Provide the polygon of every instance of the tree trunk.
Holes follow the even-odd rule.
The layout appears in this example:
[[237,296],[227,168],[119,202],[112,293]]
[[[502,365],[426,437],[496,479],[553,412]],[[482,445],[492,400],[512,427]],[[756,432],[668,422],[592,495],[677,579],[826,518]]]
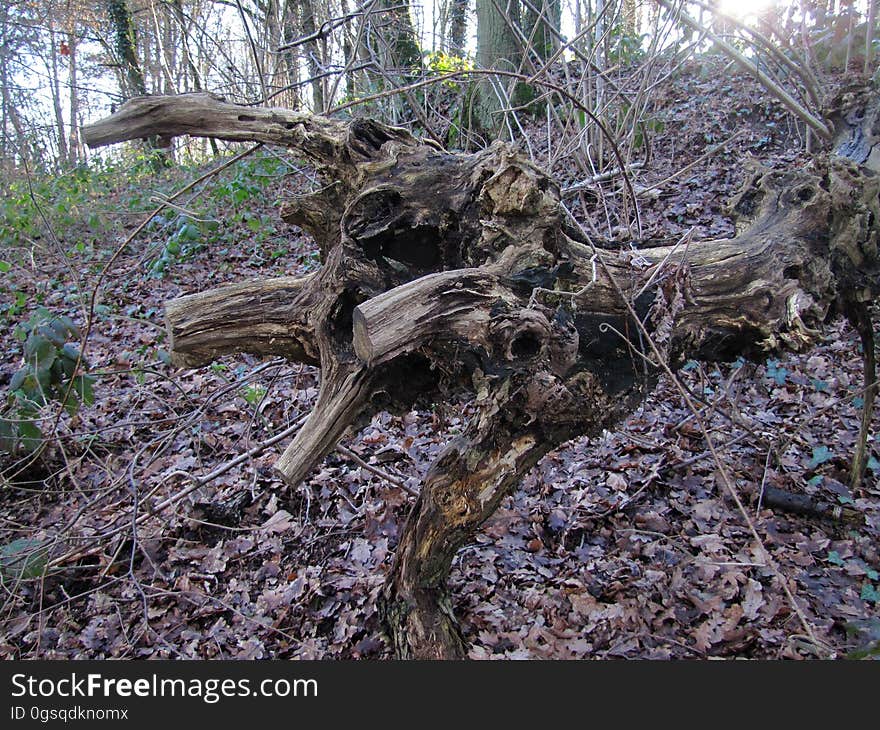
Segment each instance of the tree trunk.
[[141,96],[147,94],[147,89],[142,69],[136,53],[136,32],[132,17],[125,0],[107,0],[107,10],[111,23],[114,36],[114,48],[120,68],[121,85],[124,96]]
[[468,0],[448,0],[447,6],[448,10],[448,41],[446,46],[450,54],[455,56],[462,57],[466,56],[466,42],[467,22]]
[[[521,24],[521,10],[519,0],[476,0],[477,28],[477,42],[476,65],[482,69],[497,69],[507,71],[519,71],[523,60],[523,52],[515,31]],[[503,128],[507,109],[518,106],[527,100],[528,90],[524,84],[516,82],[512,85],[509,78],[486,76],[475,84],[473,123],[476,131],[491,139]]]
[[388,46],[388,53],[385,57],[385,68],[396,72],[405,74],[420,64],[420,52],[412,20],[411,9],[409,0],[379,0],[378,7],[386,11],[383,20],[390,23],[390,42]]
[[523,30],[526,38],[530,39],[530,47],[540,60],[545,61],[551,57],[558,45],[556,39],[560,29],[561,15],[561,5],[560,0],[524,0],[524,25]]
[[[201,74],[191,52],[189,37],[189,30],[182,4],[182,0],[171,0],[169,7],[173,18],[177,25],[180,33],[182,54],[186,69],[191,77],[193,91],[203,91],[204,87]],[[218,157],[220,152],[215,139],[210,137],[208,141],[214,157]]]
[[303,44],[307,65],[311,79],[313,112],[317,114],[323,113],[325,109],[324,80],[321,75],[322,71],[320,47],[316,33],[317,29],[315,8],[313,0],[299,0],[300,25],[303,33],[307,36],[314,36]]
[[61,101],[60,74],[57,60],[60,56],[60,50],[57,40],[57,34],[50,19],[49,36],[50,41],[49,50],[50,58],[46,65],[50,75],[50,92],[55,119],[55,125],[57,130],[56,143],[58,152],[57,159],[61,168],[66,168],[70,163],[68,147],[68,138],[65,129],[64,116]]
[[866,26],[865,57],[863,70],[866,75],[872,72],[874,60],[873,46],[874,36],[874,31],[876,20],[877,0],[868,0],[868,14]]
[[[474,393],[476,412],[466,429],[432,464],[404,530],[379,606],[399,657],[433,658],[464,657],[467,645],[453,614],[446,584],[453,557],[541,456],[570,438],[607,429],[634,409],[660,371],[659,357],[674,367],[689,358],[724,360],[742,355],[761,359],[782,348],[808,348],[830,314],[873,299],[880,284],[877,231],[880,178],[860,165],[870,166],[876,99],[853,92],[839,101],[837,153],[792,170],[753,169],[732,204],[738,231],[736,238],[633,251],[590,241],[565,212],[556,182],[500,141],[475,154],[449,154],[398,129],[367,120],[340,121],[276,109],[238,107],[204,94],[132,100],[109,118],[84,129],[84,138],[92,146],[152,135],[194,134],[283,144],[316,162],[329,184],[320,191],[287,203],[280,214],[315,237],[321,251],[323,268],[308,277],[273,279],[233,285],[169,302],[165,311],[175,358],[190,367],[222,355],[243,350],[321,364],[321,393],[307,422],[275,466],[291,485],[306,477],[349,427],[357,427],[379,410],[406,411],[424,400],[438,401],[461,387]],[[856,123],[863,125],[862,144],[847,142]]]
[[[142,68],[137,56],[137,43],[136,30],[132,17],[125,0],[106,0],[108,13],[110,18],[114,36],[114,48],[120,68],[120,87],[124,97],[145,96],[148,92]],[[144,138],[144,144],[150,154],[152,164],[157,170],[170,164],[170,138],[154,135]]]
[[71,25],[67,35],[69,54],[67,58],[69,66],[68,78],[69,84],[68,112],[69,116],[69,136],[68,151],[70,164],[75,165],[79,163],[82,152],[79,136],[79,92],[78,88],[77,41],[75,22],[71,19]]

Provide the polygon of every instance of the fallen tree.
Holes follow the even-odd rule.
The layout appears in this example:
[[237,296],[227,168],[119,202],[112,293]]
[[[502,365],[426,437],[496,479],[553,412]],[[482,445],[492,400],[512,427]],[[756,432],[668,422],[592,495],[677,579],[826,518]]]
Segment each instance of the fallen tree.
[[402,130],[369,120],[342,121],[275,109],[241,107],[207,94],[134,98],[108,118],[83,129],[85,142],[94,146],[138,138],[187,134],[285,145],[316,164],[324,187],[284,204],[280,216],[312,234],[320,249],[323,266],[315,274],[238,283],[167,302],[166,316],[174,361],[193,368],[228,353],[278,354],[321,367],[321,392],[311,415],[276,464],[277,473],[290,485],[301,481],[350,429],[380,410],[408,410],[420,399],[439,400],[461,386],[474,392],[476,412],[463,434],[448,445],[428,472],[401,536],[380,609],[399,657],[463,657],[467,647],[451,609],[446,584],[453,557],[541,457],[568,439],[608,429],[633,409],[655,381],[664,363],[674,367],[689,358],[723,360],[809,346],[830,314],[842,311],[863,325],[878,285],[877,221],[880,180],[871,170],[874,97],[851,93],[846,113],[838,114],[836,151],[800,168],[783,171],[755,168],[731,204],[738,230],[736,238],[641,249],[592,241],[564,208],[556,182],[501,142],[475,154],[451,154]]

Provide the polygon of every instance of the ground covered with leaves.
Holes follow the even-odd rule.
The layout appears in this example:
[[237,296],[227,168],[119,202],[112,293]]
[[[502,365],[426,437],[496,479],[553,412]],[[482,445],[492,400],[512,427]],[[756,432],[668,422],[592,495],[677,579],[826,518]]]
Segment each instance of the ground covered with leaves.
[[[296,159],[261,150],[162,211],[115,259],[112,254],[161,199],[205,171],[182,168],[155,174],[136,159],[121,167],[8,186],[2,201],[2,353],[0,383],[5,398],[21,369],[29,335],[58,313],[82,330],[94,312],[84,353],[92,380],[73,384],[81,407],[60,410],[54,400],[30,414],[11,395],[3,415],[26,446],[48,439],[37,456],[2,454],[0,497],[0,656],[8,658],[388,658],[392,653],[377,618],[376,602],[412,497],[431,461],[468,418],[468,401],[440,404],[400,416],[382,414],[343,442],[369,469],[338,450],[295,490],[275,479],[270,468],[282,444],[260,447],[309,412],[317,395],[318,373],[314,368],[241,356],[189,371],[171,368],[164,350],[163,301],[247,277],[303,273],[318,266],[314,244],[276,218],[279,200],[313,184]],[[843,321],[833,321],[813,350],[758,362],[688,363],[679,375],[692,394],[746,512],[730,497],[699,426],[672,383],[665,381],[623,425],[597,439],[574,441],[545,458],[457,558],[449,586],[474,658],[629,658],[858,656],[879,644],[880,444],[873,442],[867,477],[856,491],[847,488],[849,463],[858,431],[863,386],[858,338]],[[717,60],[697,63],[657,90],[653,103],[664,130],[653,135],[653,161],[638,176],[644,237],[672,241],[693,228],[695,240],[733,234],[722,206],[744,177],[747,157],[778,165],[803,164],[802,139],[782,109]],[[77,338],[56,327],[56,336],[70,341],[45,350],[63,384],[76,374]],[[806,516],[766,504],[773,488],[808,498],[826,507]],[[581,217],[616,204],[599,185],[572,206]],[[704,152],[736,135],[728,145],[703,160]],[[751,531],[752,525],[773,561],[767,562]]]

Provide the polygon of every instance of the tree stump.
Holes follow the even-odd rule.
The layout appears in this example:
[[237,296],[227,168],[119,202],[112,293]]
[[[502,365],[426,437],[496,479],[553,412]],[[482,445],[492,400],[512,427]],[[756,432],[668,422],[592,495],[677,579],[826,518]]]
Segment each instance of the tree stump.
[[658,353],[672,368],[689,358],[721,360],[808,347],[829,315],[851,302],[872,301],[878,282],[877,232],[879,177],[840,154],[816,157],[811,165],[782,172],[756,167],[730,206],[738,221],[736,238],[640,249],[591,240],[566,212],[555,181],[500,141],[475,154],[451,154],[402,130],[369,120],[336,120],[275,109],[241,107],[202,93],[133,99],[108,118],[82,130],[90,146],[144,137],[187,134],[285,145],[311,160],[318,168],[325,186],[282,207],[281,217],[312,234],[321,250],[322,268],[315,274],[239,283],[169,301],[165,313],[175,362],[192,368],[232,352],[278,355],[321,366],[321,392],[310,418],[275,465],[280,477],[295,485],[335,446],[345,430],[381,410],[406,411],[422,398],[437,400],[462,387],[475,394],[476,413],[463,433],[432,464],[402,533],[380,608],[398,657],[446,658],[465,657],[467,645],[451,609],[446,584],[453,557],[543,455],[571,437],[601,433],[632,411],[658,376]]

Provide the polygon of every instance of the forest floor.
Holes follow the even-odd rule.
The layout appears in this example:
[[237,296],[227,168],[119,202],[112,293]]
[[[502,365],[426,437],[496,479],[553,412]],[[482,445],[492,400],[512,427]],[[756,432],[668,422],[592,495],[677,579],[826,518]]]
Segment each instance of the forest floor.
[[[281,444],[212,474],[309,412],[318,391],[315,368],[240,356],[188,371],[172,368],[164,355],[163,301],[248,277],[303,273],[318,266],[313,244],[277,219],[277,202],[309,180],[280,155],[259,153],[202,186],[200,194],[161,215],[100,275],[114,250],[154,206],[151,190],[167,192],[198,176],[190,169],[122,181],[107,173],[99,190],[72,177],[36,188],[39,216],[17,222],[15,211],[34,202],[25,186],[4,191],[7,239],[0,259],[11,265],[2,275],[4,330],[0,335],[0,387],[6,392],[23,352],[13,328],[39,304],[84,324],[83,305],[96,285],[100,294],[86,355],[95,379],[95,401],[72,416],[46,412],[58,438],[45,457],[34,464],[0,455],[0,574],[5,575],[0,620],[0,656],[7,658],[389,658],[392,652],[378,622],[376,603],[412,496],[336,451],[296,490],[283,485],[270,471]],[[456,559],[449,586],[474,658],[805,658],[850,655],[880,642],[880,444],[873,440],[870,467],[858,491],[847,488],[849,465],[859,427],[862,374],[858,338],[845,322],[835,319],[812,350],[759,362],[688,363],[679,375],[703,403],[701,414],[746,507],[747,520],[726,492],[695,418],[666,380],[626,422],[600,438],[577,440],[546,456]],[[696,62],[655,93],[654,107],[665,128],[653,136],[653,160],[637,180],[643,187],[668,178],[738,131],[731,144],[642,199],[644,237],[671,240],[694,228],[694,241],[734,233],[722,206],[745,176],[748,158],[775,165],[806,164],[796,126],[752,81],[711,58]],[[415,489],[433,459],[465,421],[469,405],[464,401],[397,416],[382,414],[342,443],[365,461]],[[761,496],[769,486],[858,512],[858,519],[844,520],[767,508]],[[23,545],[37,549],[42,577],[13,581],[9,571]],[[773,563],[766,561],[750,530],[752,522]]]

